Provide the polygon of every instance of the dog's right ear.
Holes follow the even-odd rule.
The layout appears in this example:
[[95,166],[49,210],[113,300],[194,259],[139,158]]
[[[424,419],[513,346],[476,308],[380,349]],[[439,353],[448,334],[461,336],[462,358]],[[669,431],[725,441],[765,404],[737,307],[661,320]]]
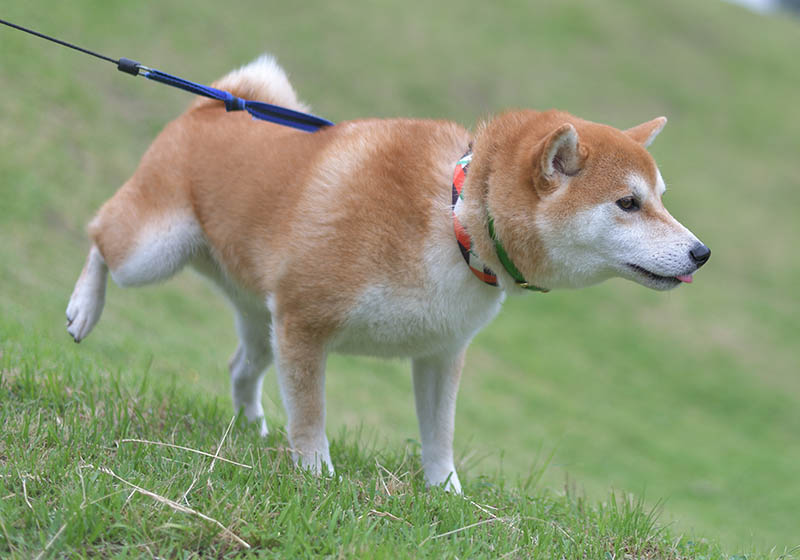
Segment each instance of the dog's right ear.
[[540,151],[538,151],[539,165],[541,172],[541,177],[546,184],[548,190],[555,189],[564,177],[570,177],[575,175],[582,169],[586,155],[585,151],[580,144],[577,131],[571,123],[565,123],[554,131],[542,142]]
[[628,136],[645,147],[649,146],[664,127],[667,122],[667,118],[662,116],[624,131]]

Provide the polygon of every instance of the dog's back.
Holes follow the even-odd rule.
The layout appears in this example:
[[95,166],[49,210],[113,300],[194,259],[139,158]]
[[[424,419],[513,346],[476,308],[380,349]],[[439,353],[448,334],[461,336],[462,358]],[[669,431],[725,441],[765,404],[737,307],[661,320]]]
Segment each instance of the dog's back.
[[[186,113],[168,125],[148,150],[134,175],[101,209],[89,230],[118,284],[136,285],[169,277],[207,242],[215,259],[235,281],[264,297],[274,291],[281,277],[288,273],[305,284],[319,284],[318,296],[323,297],[326,287],[336,283],[339,297],[343,286],[357,291],[363,286],[363,271],[386,262],[416,264],[419,243],[429,236],[428,225],[434,212],[448,212],[450,199],[447,189],[451,161],[468,148],[468,132],[451,123],[433,121],[391,120],[353,121],[311,134],[268,123],[253,122],[247,114],[222,112],[219,101],[197,100]],[[282,72],[270,58],[264,57],[216,82],[215,86],[241,96],[305,111]],[[152,245],[162,257],[152,259]],[[405,275],[409,278],[420,275],[418,270]],[[397,276],[390,270],[383,271],[388,276]],[[408,210],[400,216],[396,208]],[[141,261],[152,260],[150,267]]]

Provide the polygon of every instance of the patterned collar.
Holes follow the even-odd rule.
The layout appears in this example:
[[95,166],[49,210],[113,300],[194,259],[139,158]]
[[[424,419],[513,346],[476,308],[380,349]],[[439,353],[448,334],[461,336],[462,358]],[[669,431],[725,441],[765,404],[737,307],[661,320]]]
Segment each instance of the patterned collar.
[[[452,187],[452,212],[455,235],[462,255],[473,274],[486,284],[497,287],[498,283],[497,276],[486,263],[482,261],[474,251],[471,238],[457,216],[458,210],[463,203],[463,186],[466,178],[466,174],[473,156],[471,149],[458,162],[455,168]],[[528,283],[513,263],[502,245],[495,232],[493,218],[489,214],[488,223],[488,230],[495,247],[498,258],[508,273],[514,280],[516,285],[524,289],[542,292],[548,291]]]

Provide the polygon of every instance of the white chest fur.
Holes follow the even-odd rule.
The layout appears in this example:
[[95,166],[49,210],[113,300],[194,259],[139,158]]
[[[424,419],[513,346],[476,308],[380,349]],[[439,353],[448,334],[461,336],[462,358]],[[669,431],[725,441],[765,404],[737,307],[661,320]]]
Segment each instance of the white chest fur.
[[472,337],[498,313],[505,296],[502,290],[482,283],[472,274],[458,251],[455,239],[451,238],[448,243],[429,244],[423,256],[426,274],[421,278],[406,278],[384,283],[373,282],[363,290],[340,331],[332,340],[331,351],[391,357],[417,357],[460,348],[467,344]]

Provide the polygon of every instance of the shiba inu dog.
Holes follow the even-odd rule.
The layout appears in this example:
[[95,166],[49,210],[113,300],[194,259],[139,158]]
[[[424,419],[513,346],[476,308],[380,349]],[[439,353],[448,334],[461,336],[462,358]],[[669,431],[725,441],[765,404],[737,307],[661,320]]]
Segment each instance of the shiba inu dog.
[[[411,357],[425,481],[460,492],[452,451],[456,395],[466,348],[473,336],[497,314],[507,294],[583,287],[617,275],[661,291],[692,281],[692,274],[709,259],[710,250],[667,212],[661,201],[665,186],[658,168],[646,149],[667,122],[663,116],[625,131],[583,120],[558,110],[506,112],[479,126],[474,134],[451,122],[403,119],[351,121],[310,133],[252,120],[244,114],[227,114],[218,101],[198,100],[184,114],[166,126],[143,157],[137,171],[99,211],[88,227],[93,244],[67,307],[67,329],[77,343],[88,335],[102,313],[108,271],[119,286],[136,286],[164,280],[189,264],[212,279],[232,302],[240,343],[230,362],[233,406],[267,433],[260,396],[264,371],[274,361],[288,420],[288,435],[296,463],[311,470],[333,472],[325,430],[324,371],[328,352]],[[214,86],[240,96],[305,111],[284,73],[267,55],[219,80]]]

